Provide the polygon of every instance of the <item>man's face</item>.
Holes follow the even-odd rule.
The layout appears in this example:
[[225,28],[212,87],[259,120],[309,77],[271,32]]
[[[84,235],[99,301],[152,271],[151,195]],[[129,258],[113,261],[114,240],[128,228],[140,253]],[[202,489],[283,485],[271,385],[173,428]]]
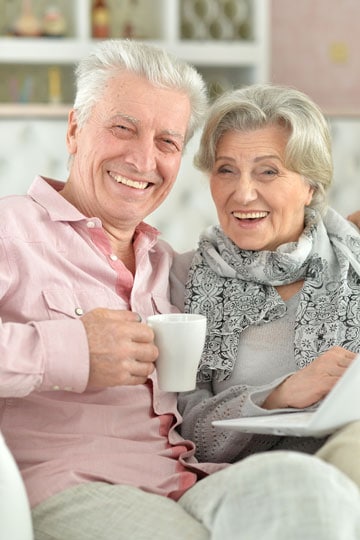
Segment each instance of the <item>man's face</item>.
[[144,78],[131,73],[126,72],[109,80],[99,101],[94,105],[89,118],[81,128],[77,125],[76,116],[72,111],[70,115],[67,138],[68,151],[72,156],[71,172],[63,193],[84,215],[100,217],[105,229],[120,229],[130,231],[142,220],[156,209],[166,197],[174,184],[180,165],[186,132],[190,116],[190,102],[186,95],[178,91],[155,87]]

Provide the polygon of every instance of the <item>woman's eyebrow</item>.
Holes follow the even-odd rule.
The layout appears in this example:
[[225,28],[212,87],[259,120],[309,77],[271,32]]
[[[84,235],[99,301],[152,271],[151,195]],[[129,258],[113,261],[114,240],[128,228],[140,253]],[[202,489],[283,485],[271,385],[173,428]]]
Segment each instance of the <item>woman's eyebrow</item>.
[[[257,156],[254,158],[254,162],[258,162],[263,160],[264,159],[270,159],[268,158],[275,159],[281,161],[281,159],[279,155],[275,154],[264,154],[266,155]],[[222,155],[217,155],[219,156],[215,156],[215,161],[222,159],[225,159],[231,161],[236,161],[236,159],[230,156]]]
[[258,156],[253,160],[256,162],[258,162],[264,159],[276,159],[280,161],[281,161],[281,159],[279,155],[275,154],[267,154],[259,156]]

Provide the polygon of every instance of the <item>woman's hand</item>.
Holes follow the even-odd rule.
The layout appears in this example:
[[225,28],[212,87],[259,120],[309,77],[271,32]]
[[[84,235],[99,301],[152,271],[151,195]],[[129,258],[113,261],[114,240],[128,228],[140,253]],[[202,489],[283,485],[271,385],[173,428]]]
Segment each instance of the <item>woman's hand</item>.
[[347,219],[353,223],[359,228],[360,228],[360,210],[353,213],[348,216],[347,215]]
[[305,408],[314,404],[326,396],[345,371],[357,355],[341,347],[336,346],[324,353],[316,359],[309,365],[290,376],[277,387],[267,398],[261,407],[266,409],[287,408]]

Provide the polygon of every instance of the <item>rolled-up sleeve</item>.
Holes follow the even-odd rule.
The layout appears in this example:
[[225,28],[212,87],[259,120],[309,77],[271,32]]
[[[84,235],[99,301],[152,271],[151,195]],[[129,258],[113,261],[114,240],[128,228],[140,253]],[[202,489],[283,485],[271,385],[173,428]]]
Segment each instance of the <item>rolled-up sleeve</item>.
[[26,324],[14,323],[0,323],[0,397],[23,397],[34,391],[65,390],[76,392],[81,392],[85,390],[89,374],[89,353],[85,330],[80,320],[63,320],[35,322]]

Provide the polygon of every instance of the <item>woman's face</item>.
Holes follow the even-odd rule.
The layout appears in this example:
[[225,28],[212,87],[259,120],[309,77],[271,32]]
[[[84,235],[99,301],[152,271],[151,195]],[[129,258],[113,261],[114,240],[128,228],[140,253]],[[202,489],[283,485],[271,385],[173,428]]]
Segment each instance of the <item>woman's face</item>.
[[275,250],[279,245],[297,240],[303,231],[305,206],[312,200],[313,190],[302,176],[284,167],[285,150],[289,135],[288,128],[276,125],[271,125],[264,128],[246,132],[227,132],[220,139],[217,146],[214,166],[210,174],[210,184],[212,196],[216,206],[220,224],[225,234],[240,248],[248,250]]

